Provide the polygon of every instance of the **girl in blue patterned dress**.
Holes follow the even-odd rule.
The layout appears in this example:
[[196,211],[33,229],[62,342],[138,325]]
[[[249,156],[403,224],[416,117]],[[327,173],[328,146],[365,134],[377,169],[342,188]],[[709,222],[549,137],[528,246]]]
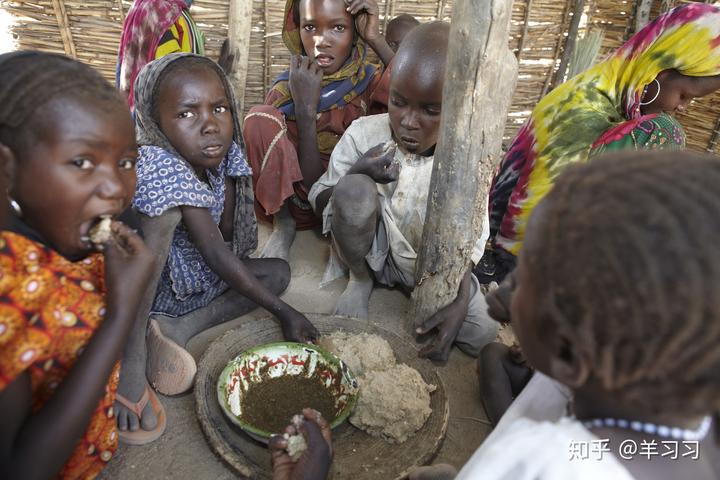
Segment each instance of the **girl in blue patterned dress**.
[[[185,316],[190,312],[205,306],[230,288],[236,293],[233,301],[239,304],[233,312],[235,318],[261,305],[276,317],[287,340],[305,342],[317,338],[317,330],[304,316],[278,298],[289,282],[289,266],[284,260],[243,258],[255,248],[257,230],[252,208],[252,193],[236,198],[236,191],[251,192],[251,169],[246,161],[233,94],[225,75],[218,65],[206,58],[191,54],[172,54],[148,64],[139,74],[135,87],[138,142],[141,150],[137,165],[138,184],[133,206],[142,214],[155,218],[174,208],[180,208],[182,219],[175,229],[167,260],[157,288],[153,311],[164,315],[151,320],[148,337],[149,373],[159,378],[151,379],[159,391],[168,394],[179,393],[192,385],[192,374],[183,382],[169,374],[177,368],[172,359],[152,360],[158,351],[177,352],[194,335],[228,319],[220,315]],[[235,218],[246,204],[245,214],[234,224]],[[169,375],[156,374],[164,364]]]

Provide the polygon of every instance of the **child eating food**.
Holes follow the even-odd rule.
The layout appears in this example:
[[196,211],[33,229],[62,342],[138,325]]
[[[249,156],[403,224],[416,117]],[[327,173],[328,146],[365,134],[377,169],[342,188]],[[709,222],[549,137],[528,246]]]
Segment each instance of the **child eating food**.
[[[331,281],[349,270],[349,281],[336,306],[335,314],[367,318],[369,299],[375,280],[382,284],[412,290],[415,284],[415,263],[422,235],[435,149],[439,131],[449,29],[449,23],[434,22],[417,26],[408,34],[395,57],[390,88],[389,113],[357,119],[343,136],[333,153],[328,170],[311,189],[309,198],[317,213],[323,217],[323,233],[331,233],[333,252],[323,281]],[[437,327],[437,337],[421,351],[421,355],[441,361],[447,360],[453,341],[467,353],[477,356],[481,348],[496,337],[497,324],[486,315],[486,304],[469,264],[455,301],[432,316],[420,330],[421,334]],[[474,248],[473,262],[477,262],[482,254],[484,242],[480,239]]]
[[[153,267],[153,258],[141,239],[122,223],[113,220],[101,255],[89,237],[90,230],[105,218],[115,218],[130,204],[135,188],[136,145],[134,127],[126,104],[112,86],[90,67],[62,56],[36,52],[19,52],[0,55],[0,164],[15,172],[9,192],[13,211],[9,227],[0,233],[0,408],[3,412],[0,427],[0,478],[94,478],[114,455],[118,442],[114,405],[118,380],[118,361],[137,314],[137,308]],[[164,429],[164,413],[158,407],[158,424]]]

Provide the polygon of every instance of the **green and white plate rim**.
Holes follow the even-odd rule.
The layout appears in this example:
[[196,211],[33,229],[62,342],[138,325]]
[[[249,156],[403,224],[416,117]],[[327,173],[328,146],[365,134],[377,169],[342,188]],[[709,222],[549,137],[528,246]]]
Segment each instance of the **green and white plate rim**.
[[[240,419],[241,405],[239,398],[241,388],[230,389],[228,385],[237,377],[236,383],[255,383],[262,380],[257,372],[262,367],[267,366],[267,359],[276,363],[266,369],[267,375],[273,378],[288,374],[295,375],[302,373],[305,368],[305,362],[310,362],[308,374],[312,375],[318,364],[325,367],[335,376],[340,375],[342,391],[336,394],[341,404],[344,402],[344,406],[335,419],[330,422],[331,429],[346,421],[355,406],[358,395],[358,384],[357,380],[346,364],[333,354],[316,345],[292,342],[274,342],[256,346],[242,352],[229,361],[218,377],[217,384],[217,396],[222,411],[229,420],[257,440],[266,443],[273,433],[258,428]],[[235,404],[237,415],[233,410],[230,397],[234,394],[237,396]]]

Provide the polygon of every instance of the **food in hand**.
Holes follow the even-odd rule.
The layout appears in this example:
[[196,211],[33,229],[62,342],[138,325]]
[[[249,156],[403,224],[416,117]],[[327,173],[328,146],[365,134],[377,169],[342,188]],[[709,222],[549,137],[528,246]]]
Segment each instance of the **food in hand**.
[[292,419],[292,423],[295,427],[298,433],[295,435],[290,435],[286,433],[283,435],[287,442],[287,446],[286,450],[293,461],[297,461],[307,448],[307,444],[304,437],[300,432],[300,427],[303,421],[303,415],[295,415]]
[[100,220],[90,229],[88,235],[90,240],[95,246],[99,246],[103,245],[112,239],[113,234],[111,229],[112,223],[112,217],[108,215],[109,216],[102,216]]

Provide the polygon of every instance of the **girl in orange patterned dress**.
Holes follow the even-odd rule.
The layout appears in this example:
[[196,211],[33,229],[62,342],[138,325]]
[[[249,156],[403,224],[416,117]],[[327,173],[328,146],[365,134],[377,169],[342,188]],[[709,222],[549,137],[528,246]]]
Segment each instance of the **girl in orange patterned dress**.
[[113,409],[118,379],[118,361],[137,312],[137,306],[148,281],[154,260],[139,237],[119,221],[111,222],[112,239],[98,247],[90,241],[90,229],[104,217],[115,217],[128,207],[135,188],[135,160],[137,152],[133,125],[125,102],[103,78],[89,67],[62,56],[35,52],[18,52],[0,56],[0,171],[13,174],[9,193],[13,214],[0,235],[0,412],[0,478],[95,478],[117,449],[118,437]]

